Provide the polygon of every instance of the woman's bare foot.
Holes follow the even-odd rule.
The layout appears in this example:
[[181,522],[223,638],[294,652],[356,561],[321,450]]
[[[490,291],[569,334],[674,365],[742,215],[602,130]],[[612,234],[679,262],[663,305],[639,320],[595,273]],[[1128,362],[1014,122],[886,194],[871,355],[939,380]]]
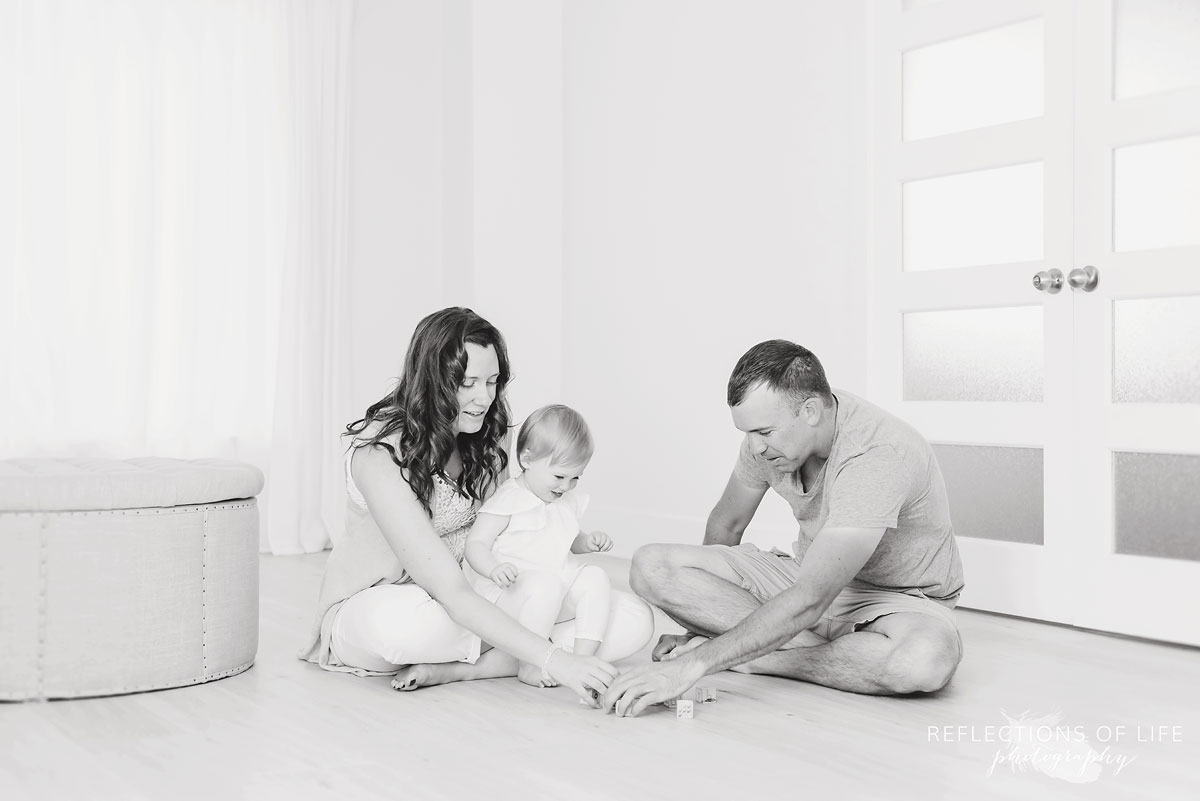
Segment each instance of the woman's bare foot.
[[402,668],[396,675],[392,682],[392,688],[402,691],[411,691],[421,687],[460,681],[506,677],[512,677],[516,672],[517,664],[516,660],[504,653],[485,645],[484,651],[475,664],[461,662],[416,664]]
[[521,663],[518,668],[517,675],[518,679],[522,682],[535,687],[545,688],[558,686],[556,682],[543,674],[542,670],[538,667],[527,663]]
[[404,667],[397,673],[392,682],[393,689],[401,691],[409,691],[424,687],[453,682],[467,678],[466,676],[460,675],[462,663],[445,663],[441,664],[418,664]]

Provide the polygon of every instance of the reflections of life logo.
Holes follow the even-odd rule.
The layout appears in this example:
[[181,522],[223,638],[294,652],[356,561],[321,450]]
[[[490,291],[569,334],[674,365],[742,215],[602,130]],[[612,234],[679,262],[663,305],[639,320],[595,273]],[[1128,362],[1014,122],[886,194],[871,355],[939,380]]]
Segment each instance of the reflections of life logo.
[[1081,726],[1065,726],[1061,724],[1062,714],[1055,712],[1042,716],[1033,716],[1027,711],[1014,718],[1001,711],[1007,722],[1009,737],[1002,747],[997,750],[987,773],[990,777],[998,769],[1008,768],[1014,772],[1039,771],[1051,777],[1077,783],[1091,782],[1098,779],[1107,767],[1114,777],[1131,764],[1137,757],[1113,751],[1111,745],[1105,744],[1097,752]]
[[1061,713],[1034,714],[1026,711],[1014,717],[1001,710],[1006,723],[999,726],[929,726],[928,741],[994,743],[997,747],[991,755],[986,773],[989,777],[1004,771],[1015,773],[1037,772],[1053,778],[1074,783],[1090,783],[1104,776],[1117,777],[1138,759],[1122,746],[1131,743],[1178,743],[1183,741],[1182,726],[1102,725],[1086,730],[1084,726],[1063,724]]

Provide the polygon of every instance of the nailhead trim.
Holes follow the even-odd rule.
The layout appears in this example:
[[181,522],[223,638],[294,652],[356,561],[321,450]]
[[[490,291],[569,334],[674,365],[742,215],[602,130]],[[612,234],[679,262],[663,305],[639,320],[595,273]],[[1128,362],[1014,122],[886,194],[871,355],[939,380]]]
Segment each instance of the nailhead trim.
[[208,677],[207,652],[207,613],[206,609],[207,575],[208,564],[207,559],[208,521],[208,509],[205,509],[203,514],[202,533],[202,574],[201,589],[202,607],[201,611],[202,617],[202,676]]
[[222,672],[209,675],[207,661],[207,612],[206,608],[208,515],[210,509],[233,510],[257,507],[256,498],[183,506],[155,508],[110,510],[0,511],[0,516],[29,517],[41,517],[42,521],[38,534],[39,565],[38,573],[37,636],[34,693],[28,694],[18,691],[0,692],[0,701],[31,701],[38,702],[48,700],[44,684],[45,643],[48,618],[47,609],[48,587],[48,539],[44,533],[51,517],[68,516],[131,516],[192,513],[199,512],[203,513],[202,540],[202,673],[200,677],[154,685],[74,691],[72,695],[62,698],[78,698],[117,695],[193,685],[230,676],[244,671],[253,665],[253,660]]
[[37,610],[38,617],[37,630],[38,641],[35,664],[36,668],[36,698],[45,698],[44,685],[45,643],[47,628],[48,569],[48,540],[45,529],[48,521],[43,521],[38,533],[39,555],[38,601]]
[[[68,700],[78,698],[116,696],[127,694],[195,685],[231,676],[243,672],[253,666],[254,660],[248,662],[210,676],[193,678],[183,681],[174,681],[162,684],[130,686],[122,688],[109,688],[75,691],[69,696],[55,696],[53,700]],[[13,701],[42,701],[51,700],[43,696],[35,697],[12,692],[0,692],[0,700]]]
[[231,509],[240,509],[247,508],[257,505],[254,499],[246,501],[240,500],[233,502],[220,501],[204,504],[185,506],[154,508],[103,510],[65,510],[43,511],[12,511],[0,510],[0,516],[30,517],[39,516],[111,516],[115,515],[126,516],[134,516],[190,513],[210,508],[217,507]]

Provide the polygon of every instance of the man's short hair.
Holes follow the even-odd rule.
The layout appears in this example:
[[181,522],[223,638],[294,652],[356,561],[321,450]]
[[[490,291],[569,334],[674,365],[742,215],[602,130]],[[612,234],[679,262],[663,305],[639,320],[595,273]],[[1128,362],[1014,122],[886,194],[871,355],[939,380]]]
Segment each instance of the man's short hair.
[[738,361],[730,377],[727,387],[727,401],[730,408],[741,404],[750,390],[762,383],[788,397],[794,410],[798,410],[805,401],[817,396],[826,407],[833,404],[832,393],[822,365],[815,355],[805,348],[789,341],[776,339],[762,342],[749,349]]

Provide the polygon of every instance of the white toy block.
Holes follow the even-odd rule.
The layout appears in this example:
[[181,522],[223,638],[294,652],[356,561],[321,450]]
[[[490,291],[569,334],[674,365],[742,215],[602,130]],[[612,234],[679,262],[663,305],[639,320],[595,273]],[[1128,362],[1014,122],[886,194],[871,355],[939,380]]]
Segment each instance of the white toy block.
[[694,715],[693,701],[685,699],[679,699],[676,703],[676,711],[677,719],[692,719]]

